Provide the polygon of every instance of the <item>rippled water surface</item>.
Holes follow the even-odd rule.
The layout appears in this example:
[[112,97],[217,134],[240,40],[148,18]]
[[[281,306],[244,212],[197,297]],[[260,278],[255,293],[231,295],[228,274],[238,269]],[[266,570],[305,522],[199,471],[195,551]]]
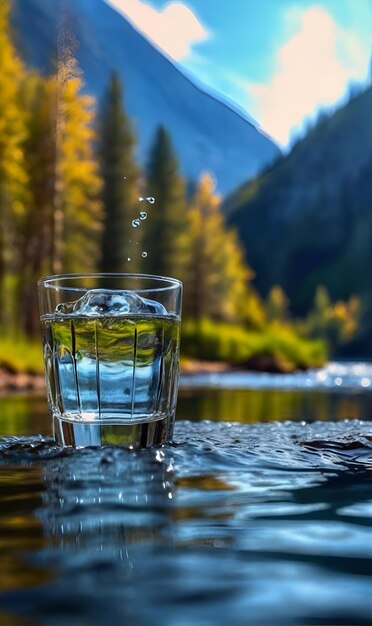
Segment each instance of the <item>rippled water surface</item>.
[[[372,621],[371,589],[372,463],[372,423],[366,410],[365,419],[344,419],[339,415],[306,421],[271,421],[269,412],[264,423],[251,423],[178,420],[172,446],[135,452],[112,448],[60,451],[46,435],[11,436],[11,423],[14,432],[27,433],[31,406],[35,432],[44,432],[41,399],[14,398],[13,410],[0,400],[1,431],[0,450],[0,626],[39,626],[204,625],[249,624],[370,625]],[[185,397],[202,407],[202,393],[189,390]],[[243,403],[247,416],[253,395],[247,395]],[[181,418],[187,411],[181,399]],[[28,418],[22,414],[28,405]]]
[[[354,421],[308,424],[280,423],[251,425],[179,422],[172,447],[135,453],[117,449],[90,450],[62,453],[46,437],[6,438],[1,442],[0,509],[1,546],[0,607],[4,624],[166,624],[370,624],[371,615],[371,564],[370,560],[372,432],[369,422]],[[18,616],[18,621],[7,621],[9,616]]]

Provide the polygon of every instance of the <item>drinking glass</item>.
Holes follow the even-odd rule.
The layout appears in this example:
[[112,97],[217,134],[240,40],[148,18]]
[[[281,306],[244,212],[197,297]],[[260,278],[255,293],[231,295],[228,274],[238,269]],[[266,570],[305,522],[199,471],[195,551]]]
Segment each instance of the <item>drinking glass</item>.
[[178,389],[182,283],[174,278],[139,274],[109,273],[103,274],[77,274],[49,276],[38,281],[44,362],[48,400],[54,438],[60,445],[77,447],[111,445],[120,445],[132,448],[139,448],[166,443],[172,438]]

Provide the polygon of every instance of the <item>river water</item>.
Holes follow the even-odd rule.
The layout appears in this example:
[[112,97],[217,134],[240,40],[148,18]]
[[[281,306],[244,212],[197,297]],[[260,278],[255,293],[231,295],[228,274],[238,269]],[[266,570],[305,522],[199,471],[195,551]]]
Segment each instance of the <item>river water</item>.
[[169,625],[174,626],[243,624],[370,625],[372,621],[371,591],[372,443],[372,368],[365,364],[333,364],[320,371],[283,377],[244,373],[183,377],[173,443],[162,448],[133,452],[113,448],[60,451],[49,438],[47,413],[44,398],[17,396],[0,400],[0,626],[50,626]]

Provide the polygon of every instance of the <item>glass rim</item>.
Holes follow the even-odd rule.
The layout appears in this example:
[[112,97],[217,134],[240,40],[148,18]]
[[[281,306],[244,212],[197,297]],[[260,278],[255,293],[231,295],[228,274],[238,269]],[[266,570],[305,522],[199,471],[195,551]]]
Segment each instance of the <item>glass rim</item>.
[[81,286],[73,286],[57,284],[59,281],[85,279],[111,278],[115,279],[128,278],[153,280],[153,282],[166,283],[166,285],[160,286],[130,288],[125,290],[131,291],[148,292],[172,290],[183,287],[183,283],[179,280],[172,277],[140,273],[120,272],[90,272],[85,273],[81,273],[59,274],[51,275],[40,278],[37,282],[38,287],[57,289],[62,289],[68,291],[89,291],[89,289]]

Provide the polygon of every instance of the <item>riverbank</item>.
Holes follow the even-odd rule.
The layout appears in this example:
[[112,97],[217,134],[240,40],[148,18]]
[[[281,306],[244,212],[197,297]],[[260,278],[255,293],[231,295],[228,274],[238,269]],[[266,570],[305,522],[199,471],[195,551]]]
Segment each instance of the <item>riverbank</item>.
[[[233,365],[227,362],[199,360],[195,359],[182,359],[180,369],[181,375],[187,375],[208,374],[241,371],[263,372],[274,373],[289,373],[294,371],[293,368],[288,369],[284,363],[280,363],[277,359],[267,356],[253,359],[244,366],[245,367]],[[43,392],[45,388],[45,381],[43,373],[17,371],[4,365],[0,367],[0,393],[23,392]]]
[[[40,392],[45,390],[45,379],[43,374],[13,371],[5,367],[0,367],[0,393],[23,392]],[[190,360],[181,365],[181,374],[217,373],[233,371],[233,367],[227,363]]]
[[[190,322],[184,322],[182,330],[181,374],[213,373],[235,371],[249,371],[285,374],[316,367],[321,367],[327,360],[325,345],[320,341],[301,337],[291,328],[284,325],[272,324],[263,330],[255,331],[220,323],[213,323],[207,320],[203,320],[196,325]],[[0,335],[0,392],[15,391],[38,391],[44,388],[43,364],[40,340]]]
[[44,390],[45,386],[45,380],[43,374],[38,374],[23,372],[18,372],[10,371],[2,367],[0,370],[0,393],[17,392],[40,392]]

